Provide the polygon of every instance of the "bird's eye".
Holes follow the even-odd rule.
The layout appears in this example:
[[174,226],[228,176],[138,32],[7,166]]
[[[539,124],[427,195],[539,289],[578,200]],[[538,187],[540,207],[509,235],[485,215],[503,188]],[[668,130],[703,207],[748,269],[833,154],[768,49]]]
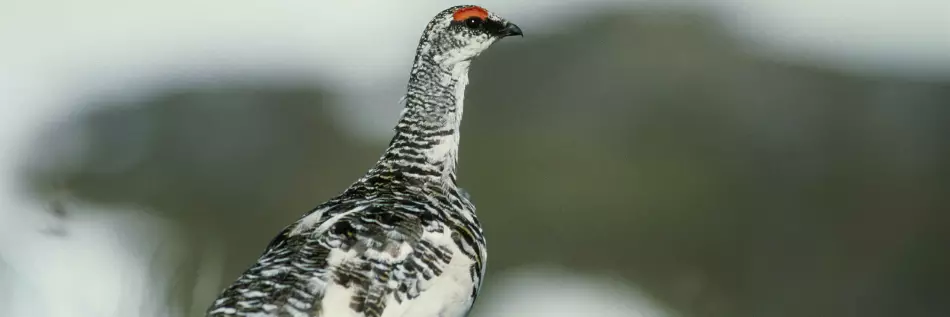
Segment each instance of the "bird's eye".
[[480,18],[476,17],[471,17],[465,20],[465,22],[466,26],[470,28],[478,28],[483,22],[484,21]]

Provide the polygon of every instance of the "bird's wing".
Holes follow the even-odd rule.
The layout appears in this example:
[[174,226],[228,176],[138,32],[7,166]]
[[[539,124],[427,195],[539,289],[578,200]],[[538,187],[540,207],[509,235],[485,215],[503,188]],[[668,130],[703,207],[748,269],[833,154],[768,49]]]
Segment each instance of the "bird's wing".
[[452,269],[449,265],[456,253],[452,248],[454,235],[441,224],[426,214],[394,212],[389,208],[379,207],[352,208],[347,211],[325,213],[313,229],[301,231],[290,225],[273,241],[259,261],[234,283],[209,310],[209,316],[223,316],[252,313],[299,316],[335,315],[381,316],[384,308],[394,300],[397,305],[417,297],[434,283],[435,278]]

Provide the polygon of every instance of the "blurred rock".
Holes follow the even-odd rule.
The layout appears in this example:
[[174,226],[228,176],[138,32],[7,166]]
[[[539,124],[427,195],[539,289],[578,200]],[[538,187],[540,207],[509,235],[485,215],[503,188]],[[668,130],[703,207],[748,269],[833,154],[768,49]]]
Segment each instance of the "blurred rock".
[[[889,316],[938,311],[942,301],[932,296],[914,299],[902,294],[948,294],[948,287],[925,282],[924,276],[946,276],[950,256],[935,246],[949,239],[943,210],[950,209],[944,193],[949,180],[950,115],[950,83],[871,77],[771,61],[754,54],[756,43],[739,42],[701,12],[644,12],[591,16],[561,34],[504,44],[484,55],[473,69],[466,118],[460,180],[479,202],[479,213],[488,234],[493,270],[540,261],[560,262],[578,270],[605,270],[622,274],[690,316]],[[914,289],[918,282],[931,286],[927,292]],[[888,281],[909,281],[898,289]],[[490,272],[487,286],[496,282]]]

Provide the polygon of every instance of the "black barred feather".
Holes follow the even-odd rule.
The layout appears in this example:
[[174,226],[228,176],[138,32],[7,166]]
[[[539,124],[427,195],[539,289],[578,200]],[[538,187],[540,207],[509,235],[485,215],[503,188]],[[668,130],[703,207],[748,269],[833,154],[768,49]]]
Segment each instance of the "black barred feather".
[[466,315],[476,297],[483,278],[487,254],[485,240],[468,194],[457,187],[455,175],[462,108],[470,61],[499,38],[520,33],[520,28],[479,7],[458,5],[441,12],[429,23],[418,46],[405,99],[405,109],[395,129],[396,134],[375,167],[340,195],[317,207],[286,228],[272,240],[259,260],[224,291],[208,310],[208,316],[263,316],[458,317]]

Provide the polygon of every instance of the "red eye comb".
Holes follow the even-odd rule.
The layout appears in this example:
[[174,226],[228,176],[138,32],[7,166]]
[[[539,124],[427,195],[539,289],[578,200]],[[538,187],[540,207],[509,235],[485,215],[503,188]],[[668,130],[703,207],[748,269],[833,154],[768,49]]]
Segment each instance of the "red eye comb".
[[472,6],[459,9],[453,14],[453,19],[456,21],[463,21],[467,19],[472,17],[476,17],[482,19],[488,19],[488,11],[483,8],[476,6]]

